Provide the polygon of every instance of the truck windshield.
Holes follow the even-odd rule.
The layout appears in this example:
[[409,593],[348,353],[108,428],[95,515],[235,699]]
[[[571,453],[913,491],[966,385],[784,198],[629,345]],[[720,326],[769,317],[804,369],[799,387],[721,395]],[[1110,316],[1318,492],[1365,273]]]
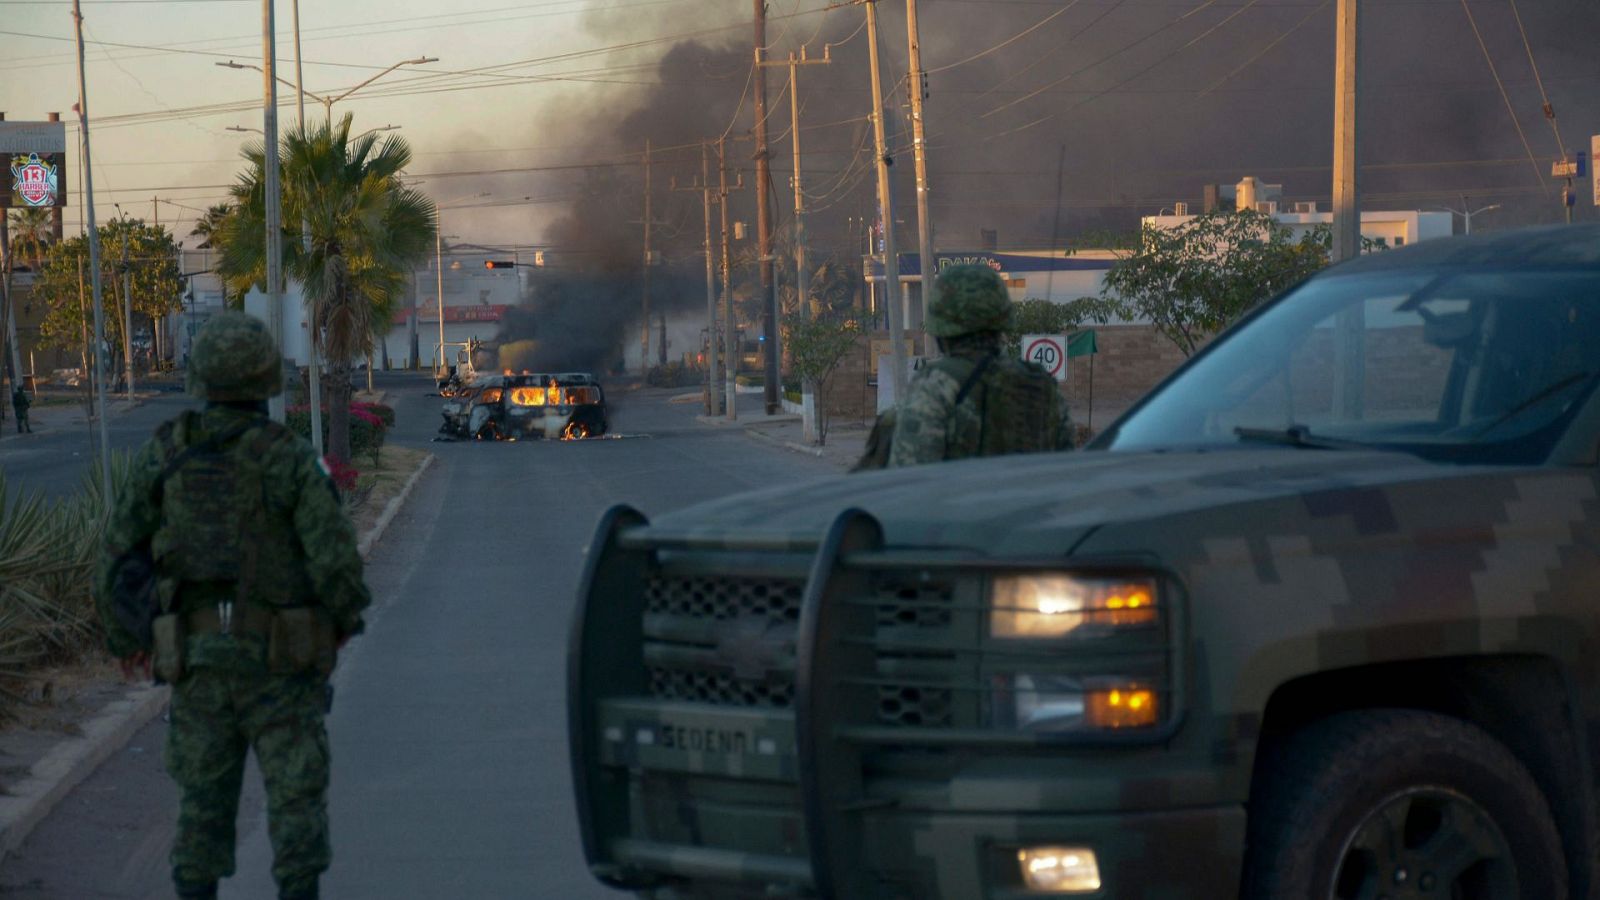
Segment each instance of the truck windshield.
[[1594,386],[1600,365],[1600,273],[1589,271],[1473,271],[1467,272],[1415,272],[1323,277],[1306,283],[1228,335],[1096,443],[1110,450],[1140,450],[1266,442],[1307,449],[1337,449],[1360,446],[1397,450],[1440,461],[1493,464],[1542,463]]

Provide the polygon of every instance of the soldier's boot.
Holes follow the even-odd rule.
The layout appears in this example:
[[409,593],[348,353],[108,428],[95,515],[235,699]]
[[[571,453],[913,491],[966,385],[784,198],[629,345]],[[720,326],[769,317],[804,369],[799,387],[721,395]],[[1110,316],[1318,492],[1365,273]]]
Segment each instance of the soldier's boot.
[[217,900],[218,885],[216,881],[203,884],[190,883],[179,881],[175,881],[175,888],[177,896],[183,900]]

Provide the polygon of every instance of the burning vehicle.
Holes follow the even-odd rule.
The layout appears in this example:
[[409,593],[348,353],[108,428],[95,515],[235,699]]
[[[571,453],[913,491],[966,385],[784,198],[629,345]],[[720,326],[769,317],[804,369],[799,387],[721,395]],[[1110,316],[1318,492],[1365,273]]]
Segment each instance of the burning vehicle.
[[609,427],[603,387],[591,373],[523,373],[482,377],[445,403],[442,410],[444,421],[441,432],[455,437],[482,440],[553,439],[572,440],[604,435]]

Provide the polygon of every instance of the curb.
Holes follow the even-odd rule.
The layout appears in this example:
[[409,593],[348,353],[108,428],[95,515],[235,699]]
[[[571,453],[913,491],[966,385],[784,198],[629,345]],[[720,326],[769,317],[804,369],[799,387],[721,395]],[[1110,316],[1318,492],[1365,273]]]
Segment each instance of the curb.
[[399,493],[391,499],[369,532],[361,538],[358,544],[358,552],[364,561],[376,542],[383,534],[409,496],[414,486],[421,476],[431,465],[435,457],[431,453],[423,458],[420,466],[411,474]]
[[82,726],[82,735],[59,745],[31,768],[29,777],[13,787],[8,795],[0,798],[0,859],[15,850],[31,832],[69,793],[165,708],[169,693],[167,686],[150,686],[133,691],[128,697],[109,705],[96,717]]
[[[149,686],[133,690],[128,696],[105,707],[96,717],[81,726],[81,736],[62,742],[31,767],[29,776],[0,797],[0,859],[19,847],[33,830],[74,789],[166,707],[170,691],[167,686]],[[357,545],[364,560],[405,502],[419,478],[435,460],[430,453],[408,479],[400,493],[391,499],[374,525]]]
[[773,437],[766,434],[758,428],[745,428],[744,434],[754,439],[793,451],[821,458],[825,455],[825,451],[821,448],[809,446],[795,442]]

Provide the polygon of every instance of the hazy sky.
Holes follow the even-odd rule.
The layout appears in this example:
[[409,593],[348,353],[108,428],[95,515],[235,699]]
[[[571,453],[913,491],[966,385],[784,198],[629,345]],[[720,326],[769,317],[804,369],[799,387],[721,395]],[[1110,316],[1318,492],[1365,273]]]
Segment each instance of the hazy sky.
[[[1128,224],[1177,200],[1198,200],[1202,184],[1255,175],[1285,185],[1285,199],[1327,199],[1331,152],[1333,0],[921,0],[935,218],[943,246],[973,246],[981,227],[1000,227],[1003,243],[1043,244],[1059,229]],[[699,246],[699,195],[666,191],[671,177],[685,184],[699,172],[698,139],[749,131],[750,0],[387,0],[302,1],[305,83],[316,94],[338,93],[398,60],[431,55],[440,62],[398,70],[335,107],[355,114],[355,130],[396,123],[417,154],[411,173],[444,207],[443,232],[469,240],[526,245],[540,240],[580,193],[609,198],[597,215],[625,222],[641,218],[638,166],[615,170],[611,186],[595,186],[576,165],[638,152],[646,138],[669,149],[656,170],[657,214],[671,219],[687,254]],[[1541,109],[1548,95],[1567,147],[1586,149],[1600,122],[1600,7],[1582,0],[1366,0],[1361,145],[1368,205],[1412,208],[1501,201],[1505,208],[1475,228],[1559,219],[1549,163],[1562,150]],[[245,136],[224,129],[260,125],[260,74],[216,67],[218,60],[261,61],[259,0],[85,0],[98,212],[109,218],[111,199],[146,219],[158,193],[163,224],[223,198]],[[802,112],[814,239],[848,240],[850,218],[871,209],[869,105],[859,6],[823,11],[829,0],[771,0],[768,38],[776,53],[834,42],[834,65],[806,70]],[[76,96],[70,4],[61,0],[0,0],[0,110],[21,121],[70,110]],[[770,70],[776,211],[789,210],[786,71]],[[880,2],[886,87],[905,73],[904,1]],[[913,218],[902,87],[889,101],[891,141],[906,164],[894,166],[899,218]],[[278,0],[283,77],[293,79],[289,2]],[[68,221],[76,225],[78,173],[72,171]],[[282,126],[293,123],[292,89],[283,88]],[[730,144],[730,160],[747,168],[750,147]],[[1579,218],[1596,215],[1584,183]]]
[[[618,62],[616,55],[560,57],[617,43],[585,26],[582,11],[599,8],[637,15],[671,6],[689,31],[705,3],[694,0],[543,0],[459,0],[446,4],[416,0],[302,0],[300,13],[305,87],[314,94],[337,94],[398,60],[432,55],[440,62],[397,70],[335,107],[355,114],[355,130],[397,123],[416,153],[414,174],[582,160],[581,148],[564,145],[561,133],[536,133],[526,113],[572,93],[570,81],[535,81],[528,77],[583,73]],[[238,150],[254,136],[227,131],[228,126],[261,128],[262,75],[215,66],[228,59],[261,64],[262,4],[229,0],[86,0],[83,7],[97,214],[112,216],[111,201],[146,219],[152,215],[152,196],[161,196],[161,221],[180,220],[180,237],[186,233],[195,210],[220,200],[238,168]],[[71,120],[76,91],[70,2],[0,2],[0,107],[12,121],[42,119],[52,110]],[[424,186],[442,204],[490,203],[521,198],[475,198],[483,186],[460,179],[435,179]],[[279,0],[277,8],[281,75],[293,82],[290,2]],[[490,76],[448,76],[441,74],[527,60]],[[74,160],[67,220],[76,229],[79,177]],[[531,208],[518,208],[509,222],[534,223],[541,217]],[[481,232],[508,218],[474,214]],[[280,128],[295,123],[295,108],[290,104],[280,110]],[[324,106],[308,101],[306,117],[321,119]],[[437,92],[384,98],[383,93],[425,89]],[[292,101],[293,89],[279,85],[283,103]],[[197,109],[215,105],[234,107],[220,113]],[[448,89],[466,81],[478,86],[469,90]],[[455,230],[446,212],[445,230]]]

